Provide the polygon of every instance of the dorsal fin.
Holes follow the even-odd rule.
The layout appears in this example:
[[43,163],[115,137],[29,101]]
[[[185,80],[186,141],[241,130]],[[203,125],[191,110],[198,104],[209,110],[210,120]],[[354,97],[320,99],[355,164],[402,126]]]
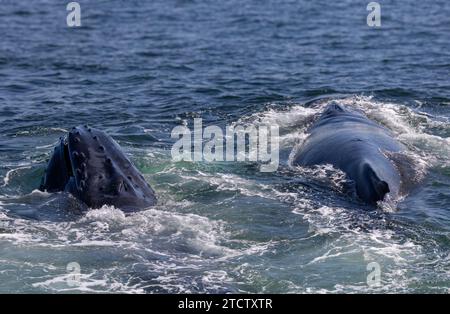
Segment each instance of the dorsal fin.
[[371,203],[375,203],[379,201],[384,199],[385,195],[391,191],[387,182],[380,179],[373,169],[371,165],[367,163],[363,165],[363,178],[368,181],[363,185],[359,186],[358,191],[358,196],[367,202]]

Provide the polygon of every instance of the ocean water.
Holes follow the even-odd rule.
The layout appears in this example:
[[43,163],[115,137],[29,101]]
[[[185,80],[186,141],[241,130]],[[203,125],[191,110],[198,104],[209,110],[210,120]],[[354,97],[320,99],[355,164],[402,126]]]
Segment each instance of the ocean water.
[[[241,0],[217,1],[205,0],[97,1],[80,0],[82,27],[69,29],[66,24],[66,2],[53,0],[24,1],[0,0],[0,292],[75,292],[172,293],[186,292],[311,293],[450,293],[450,6],[448,1],[381,1],[381,28],[370,28],[366,23],[368,1]],[[396,138],[407,146],[417,168],[410,175],[423,175],[422,183],[396,204],[382,204],[377,211],[370,211],[341,192],[345,179],[340,172],[325,166],[312,169],[291,168],[288,161],[292,150],[307,136],[307,126],[330,100],[359,108],[370,118],[392,130]],[[86,123],[110,133],[119,143],[158,194],[158,206],[130,215],[108,206],[82,214],[73,210],[77,202],[65,193],[50,194],[36,191],[54,144],[72,126]],[[249,124],[279,124],[281,140],[281,165],[275,173],[260,173],[255,163],[174,162],[171,157],[171,130],[178,125],[192,126],[193,118],[203,118],[204,125]],[[380,283],[370,285],[371,263],[379,266]]]

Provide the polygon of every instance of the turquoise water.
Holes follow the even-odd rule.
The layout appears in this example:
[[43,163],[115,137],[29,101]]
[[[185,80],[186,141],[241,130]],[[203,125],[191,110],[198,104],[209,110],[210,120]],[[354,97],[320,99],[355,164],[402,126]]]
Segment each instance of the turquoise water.
[[[204,1],[79,1],[82,9],[82,28],[67,28],[65,4],[58,1],[40,1],[19,4],[14,1],[2,0],[0,8],[0,292],[136,292],[159,293],[198,292],[327,293],[352,292],[449,293],[450,286],[450,70],[449,5],[444,1],[413,2],[405,1],[382,1],[382,27],[374,30],[366,25],[366,2],[362,1]],[[369,211],[342,192],[346,180],[340,172],[326,166],[311,169],[289,167],[290,152],[307,136],[307,127],[327,103],[334,100],[361,109],[370,118],[392,130],[395,137],[405,145],[416,162],[410,176],[424,177],[418,187],[400,202],[382,204],[377,211]],[[106,131],[120,144],[158,194],[158,206],[129,215],[108,206],[81,215],[75,210],[79,204],[67,194],[46,194],[36,190],[54,144],[72,126],[86,123]],[[202,117],[205,124],[279,124],[281,137],[280,166],[276,173],[261,173],[254,163],[173,162],[170,154],[172,129],[178,125],[191,125],[196,117]],[[381,282],[375,286],[367,284],[368,264],[378,262]],[[80,265],[76,274],[69,265]]]

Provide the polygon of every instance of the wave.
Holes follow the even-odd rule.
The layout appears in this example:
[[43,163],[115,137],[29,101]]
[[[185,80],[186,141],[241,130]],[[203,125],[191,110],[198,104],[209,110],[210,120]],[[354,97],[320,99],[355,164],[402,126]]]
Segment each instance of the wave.
[[[111,206],[65,217],[64,206],[73,206],[73,199],[63,193],[51,194],[34,191],[27,194],[21,193],[20,182],[32,180],[40,170],[39,163],[10,165],[3,178],[0,202],[0,246],[3,252],[0,271],[4,286],[11,290],[62,292],[185,293],[224,292],[287,292],[308,293],[377,292],[446,291],[441,281],[449,280],[449,257],[442,240],[445,230],[440,233],[426,225],[412,222],[393,210],[369,212],[343,193],[349,183],[342,172],[326,165],[313,168],[290,167],[289,154],[307,135],[308,128],[329,100],[336,100],[364,111],[371,118],[391,129],[399,140],[409,147],[418,164],[425,163],[428,168],[448,166],[449,158],[447,148],[450,125],[448,119],[425,112],[421,106],[414,107],[381,101],[365,96],[318,99],[310,103],[283,105],[269,104],[265,110],[241,117],[236,123],[280,124],[281,149],[287,158],[277,173],[262,174],[250,163],[201,163],[173,162],[168,151],[133,147],[136,162],[159,196],[159,206],[128,215]],[[366,281],[367,264],[377,262],[381,268],[381,286],[369,286]],[[66,270],[68,263],[79,263],[81,270],[75,285],[68,284],[74,275]],[[32,219],[21,213],[31,210],[41,213]],[[60,219],[50,219],[51,215],[61,215]],[[16,283],[27,282],[26,289]],[[24,265],[24,255],[31,256]]]

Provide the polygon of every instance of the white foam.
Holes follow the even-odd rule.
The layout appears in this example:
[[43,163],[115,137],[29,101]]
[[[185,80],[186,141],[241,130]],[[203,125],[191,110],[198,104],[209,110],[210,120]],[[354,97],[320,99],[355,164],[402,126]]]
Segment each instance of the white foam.
[[2,187],[4,187],[8,185],[13,174],[19,170],[30,169],[31,169],[31,166],[21,166],[23,167],[19,167],[12,169],[11,169],[8,171],[3,179],[3,183]]
[[99,276],[98,272],[87,273],[81,273],[76,275],[76,280],[73,279],[73,274],[68,273],[51,276],[46,280],[33,283],[32,286],[34,287],[62,293],[67,292],[102,293],[100,292],[131,293],[143,293],[144,289],[134,286],[130,286],[126,284],[115,281],[111,282],[111,279],[103,276],[105,278],[94,278]]
[[434,117],[415,108],[408,107],[397,103],[383,102],[374,100],[374,98],[369,96],[355,96],[339,100],[342,104],[353,106],[363,111],[369,118],[382,124],[394,132],[398,140],[408,145],[415,147],[425,155],[425,157],[415,156],[423,162],[426,162],[430,157],[434,157],[433,160],[450,164],[450,137],[441,137],[432,133],[431,129],[436,128],[443,130],[450,130],[450,123],[448,119],[441,121]]
[[[68,275],[64,269],[56,268],[53,263],[30,262],[30,264],[16,264],[14,268],[45,268],[46,275],[36,272],[25,280],[34,282],[32,287],[53,291],[112,292],[140,293],[147,289],[157,289],[170,292],[195,292],[196,284],[191,274],[199,275],[195,279],[211,290],[223,288],[224,284],[237,285],[236,281],[245,285],[255,278],[261,276],[259,266],[246,262],[245,256],[257,256],[266,262],[266,253],[278,250],[277,241],[251,241],[240,238],[236,239],[225,222],[202,216],[195,201],[177,201],[170,197],[159,205],[142,212],[127,214],[113,207],[107,206],[88,212],[78,220],[67,222],[30,221],[16,218],[12,221],[0,210],[0,221],[6,221],[8,226],[0,235],[0,240],[12,243],[12,247],[18,246],[37,251],[42,247],[44,252],[70,248],[88,254],[96,250],[111,253],[115,247],[126,256],[118,267],[100,267],[82,272],[80,286],[67,286]],[[325,288],[319,286],[308,288],[287,280],[279,280],[289,291],[322,293],[341,292],[401,291],[418,279],[407,273],[420,268],[420,263],[430,262],[442,267],[442,276],[450,276],[448,269],[449,260],[437,262],[426,257],[424,248],[419,244],[384,227],[364,230],[355,225],[354,213],[345,208],[328,206],[308,193],[279,191],[270,184],[264,184],[238,174],[203,170],[192,167],[186,169],[171,165],[163,172],[177,177],[175,183],[166,183],[175,189],[195,182],[212,187],[219,192],[227,191],[246,196],[255,196],[273,200],[290,201],[294,206],[293,212],[309,225],[308,235],[301,240],[313,239],[326,242],[308,255],[305,265],[313,270],[323,270],[322,263],[339,263],[345,261],[344,267],[361,260],[365,262],[377,261],[381,264],[383,285],[379,288],[368,287],[366,283],[355,280],[348,284],[339,284]],[[436,160],[448,153],[448,139],[431,134],[431,128],[449,128],[448,121],[442,121],[404,106],[374,101],[372,97],[350,97],[338,100],[363,110],[371,118],[392,129],[398,139],[416,149],[428,148],[419,161],[428,159],[428,154],[436,156]],[[307,135],[307,127],[315,116],[320,113],[325,101],[308,108],[296,104],[287,109],[270,108],[266,111],[242,118],[242,121],[257,121],[265,124],[280,123],[284,147],[291,147]],[[338,190],[344,181],[342,173],[327,166],[314,169],[292,169],[304,176],[311,176],[325,181]],[[223,264],[236,260],[240,262],[233,268],[233,279],[228,271],[202,266],[209,262]],[[357,215],[363,220],[375,219],[362,212]],[[13,176],[12,171],[4,178],[4,187]],[[156,274],[150,280],[144,276],[151,273]],[[271,292],[270,287],[263,286],[262,290]],[[144,278],[131,277],[141,273]],[[219,201],[211,206],[221,206]],[[192,211],[198,214],[185,214]]]
[[279,139],[280,147],[283,148],[291,147],[296,143],[304,136],[306,129],[314,120],[314,119],[320,110],[317,108],[310,108],[299,105],[294,105],[286,109],[285,107],[281,109],[270,107],[264,111],[253,114],[247,117],[240,118],[235,124],[239,125],[243,124],[266,125],[277,125],[279,128]]
[[318,100],[307,108],[302,104],[292,105],[288,109],[284,108],[276,109],[274,105],[265,111],[256,113],[249,116],[241,118],[237,123],[251,123],[271,125],[278,124],[280,128],[280,137],[281,147],[300,145],[302,141],[307,135],[307,128],[322,111],[325,106],[332,101],[361,110],[371,119],[385,126],[391,130],[399,141],[416,148],[426,154],[421,158],[423,162],[433,155],[438,162],[446,161],[446,164],[450,164],[450,137],[442,137],[432,133],[432,129],[435,128],[442,130],[450,130],[450,123],[449,119],[443,119],[439,117],[435,117],[419,110],[420,106],[413,108],[398,103],[386,102],[375,100],[373,96],[362,96],[356,95],[342,98],[328,99]]
[[[275,189],[271,186],[259,183],[253,180],[248,179],[236,174],[219,172],[209,173],[198,170],[195,171],[195,174],[186,174],[185,169],[172,167],[164,172],[167,173],[176,174],[179,178],[183,179],[182,182],[202,182],[209,185],[214,186],[216,191],[223,191],[238,192],[242,195],[249,196],[257,196],[263,198],[276,199],[275,193]],[[179,183],[174,184],[178,185]]]

